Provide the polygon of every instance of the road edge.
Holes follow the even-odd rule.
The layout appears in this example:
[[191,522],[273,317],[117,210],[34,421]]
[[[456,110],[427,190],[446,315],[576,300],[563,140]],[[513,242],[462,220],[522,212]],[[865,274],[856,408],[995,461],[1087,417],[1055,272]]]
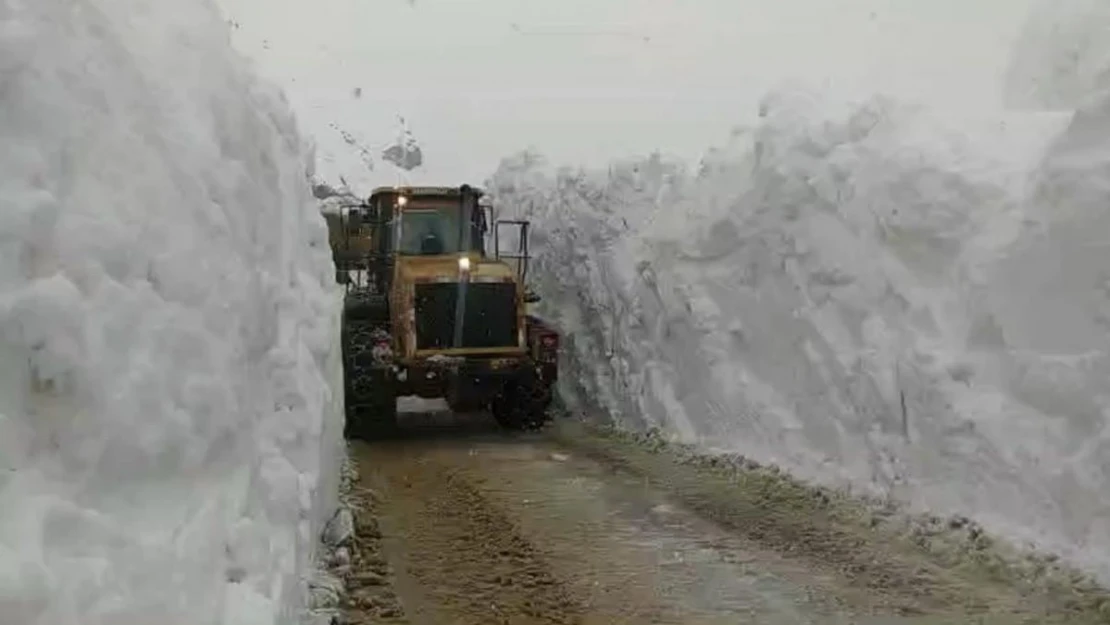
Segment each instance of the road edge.
[[[1019,548],[987,533],[979,525],[963,517],[944,518],[911,514],[895,502],[878,500],[801,482],[777,467],[761,465],[738,455],[713,455],[689,446],[669,441],[657,428],[636,432],[611,424],[602,424],[564,413],[547,430],[558,443],[650,480],[696,512],[773,548],[832,565],[856,583],[878,592],[897,590],[917,595],[926,605],[933,594],[961,610],[958,622],[1096,625],[1110,623],[1110,593],[1090,577],[1050,556]],[[887,553],[897,555],[897,561],[883,557]]]

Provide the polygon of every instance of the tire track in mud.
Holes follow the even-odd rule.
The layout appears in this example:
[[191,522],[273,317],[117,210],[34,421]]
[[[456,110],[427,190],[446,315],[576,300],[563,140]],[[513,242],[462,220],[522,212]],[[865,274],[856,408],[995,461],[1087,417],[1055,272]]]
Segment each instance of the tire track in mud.
[[396,589],[404,604],[405,617],[413,624],[427,623],[541,625],[567,625],[581,623],[581,609],[549,569],[539,551],[519,533],[513,521],[483,497],[459,468],[437,461],[434,456],[404,444],[397,448],[389,446],[359,447],[366,484],[382,497],[379,506],[384,555],[394,564]]
[[837,583],[761,550],[670,504],[667,497],[632,475],[619,476],[595,461],[573,454],[541,437],[492,435],[455,440],[407,441],[354,446],[363,493],[373,493],[378,521],[363,523],[375,537],[380,529],[382,557],[392,565],[392,584],[403,605],[405,621],[382,619],[369,612],[361,620],[351,612],[352,625],[401,622],[417,624],[609,625],[632,624],[707,625],[747,623],[779,624],[873,622],[849,620],[843,610],[850,604],[864,614],[886,611],[865,597],[837,597]]
[[352,447],[360,478],[353,493],[365,501],[356,512],[357,545],[349,622],[353,625],[376,623],[530,625],[716,625],[750,623],[769,625],[859,625],[1059,623],[1044,598],[923,559],[880,531],[848,524],[825,507],[791,499],[791,489],[760,480],[736,481],[649,451],[563,427],[542,434],[512,435],[490,430],[453,428]]

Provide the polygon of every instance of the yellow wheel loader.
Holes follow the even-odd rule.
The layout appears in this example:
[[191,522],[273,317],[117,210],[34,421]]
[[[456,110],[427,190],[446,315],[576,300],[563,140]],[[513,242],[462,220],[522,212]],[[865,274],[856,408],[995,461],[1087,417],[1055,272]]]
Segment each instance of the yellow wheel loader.
[[[540,299],[525,287],[528,265],[528,221],[495,220],[492,209],[481,205],[482,191],[465,184],[459,187],[379,187],[364,202],[344,207],[340,213],[326,215],[338,281],[347,286],[341,331],[346,383],[346,437],[367,438],[396,427],[396,397],[444,398],[453,411],[466,412],[488,408],[501,426],[512,429],[533,429],[546,423],[556,377],[560,337],[556,330],[528,311],[528,305]],[[510,253],[499,250],[506,229],[516,238]]]

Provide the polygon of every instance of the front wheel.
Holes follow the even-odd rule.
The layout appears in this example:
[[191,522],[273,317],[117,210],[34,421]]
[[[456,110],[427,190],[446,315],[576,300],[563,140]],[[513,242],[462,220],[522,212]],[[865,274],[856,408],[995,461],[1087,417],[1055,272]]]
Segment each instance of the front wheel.
[[356,440],[371,441],[378,438],[388,437],[397,431],[397,406],[395,397],[390,394],[371,398],[359,404],[347,406],[344,436],[348,440]]
[[542,428],[551,418],[548,410],[552,397],[551,387],[538,379],[530,383],[509,382],[492,401],[490,407],[494,418],[502,428],[515,430],[532,430]]

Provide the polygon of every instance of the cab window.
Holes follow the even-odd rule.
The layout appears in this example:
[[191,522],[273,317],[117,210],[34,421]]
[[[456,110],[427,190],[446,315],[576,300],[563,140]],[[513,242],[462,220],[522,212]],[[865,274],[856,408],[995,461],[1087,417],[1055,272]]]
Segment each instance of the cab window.
[[401,234],[398,253],[409,255],[434,255],[460,252],[459,241],[460,226],[456,211],[447,212],[434,210],[407,209],[401,215]]

